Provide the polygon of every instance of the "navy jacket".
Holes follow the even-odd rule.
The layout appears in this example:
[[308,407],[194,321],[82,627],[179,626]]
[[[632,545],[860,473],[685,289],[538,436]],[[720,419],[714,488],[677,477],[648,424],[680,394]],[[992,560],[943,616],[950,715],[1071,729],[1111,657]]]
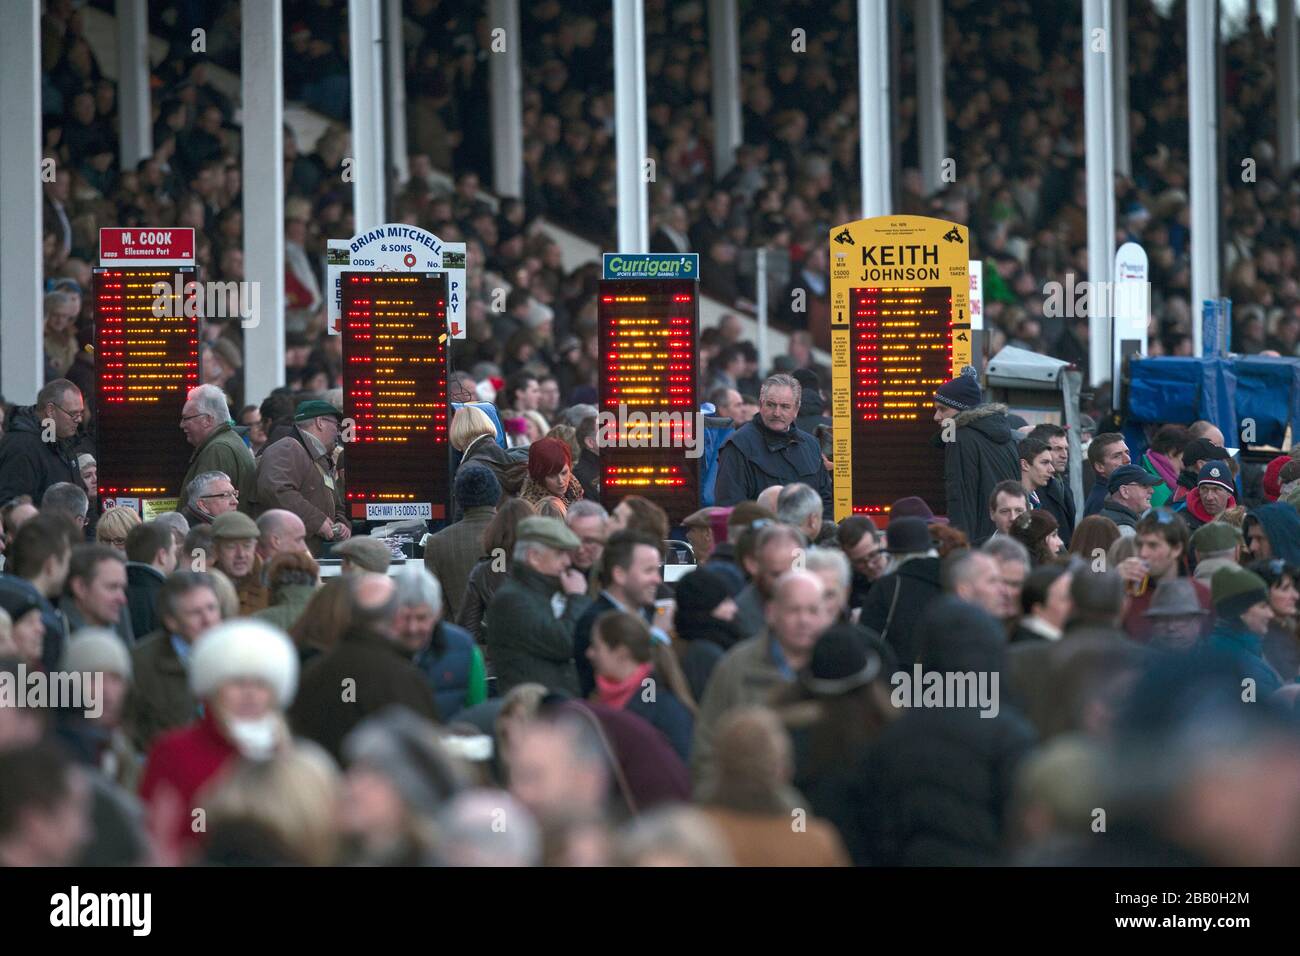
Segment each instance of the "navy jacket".
[[694,730],[692,716],[683,703],[670,691],[662,680],[656,680],[655,698],[652,702],[644,700],[642,691],[635,692],[624,707],[626,711],[637,714],[662,732],[684,763],[689,763]]
[[1001,404],[985,404],[959,413],[954,420],[953,441],[944,442],[937,435],[944,450],[947,515],[952,526],[961,530],[973,541],[985,539],[996,530],[988,510],[988,502],[994,487],[1003,480],[1020,480],[1019,453],[1009,425],[1006,406]]
[[1058,524],[1058,532],[1064,546],[1068,548],[1075,524],[1076,507],[1072,492],[1068,485],[1059,477],[1053,477],[1048,484],[1039,490],[1040,508],[1053,516]]
[[435,628],[433,642],[415,657],[414,662],[427,679],[433,692],[438,711],[445,723],[465,707],[473,659],[474,641],[467,630],[446,621],[439,621]]
[[794,426],[783,433],[774,432],[763,424],[761,416],[756,414],[753,419],[730,436],[720,449],[714,496],[714,505],[726,507],[747,500],[755,500],[761,491],[772,486],[801,482],[815,489],[822,498],[824,519],[832,520],[834,516],[833,486],[830,473],[824,467],[818,442],[814,437]]
[[45,492],[51,485],[61,482],[69,482],[84,490],[80,471],[62,442],[46,442],[42,440],[44,430],[32,407],[25,407],[15,411],[0,442],[0,504],[4,504],[18,496],[27,494],[38,507]]

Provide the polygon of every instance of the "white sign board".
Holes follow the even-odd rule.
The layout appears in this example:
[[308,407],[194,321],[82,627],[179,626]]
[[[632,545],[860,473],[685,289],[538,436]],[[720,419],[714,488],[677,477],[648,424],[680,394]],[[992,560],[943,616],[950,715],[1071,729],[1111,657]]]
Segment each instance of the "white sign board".
[[1120,399],[1120,378],[1124,357],[1131,354],[1146,355],[1148,348],[1148,324],[1150,304],[1150,285],[1148,279],[1148,255],[1138,243],[1127,242],[1118,249],[1114,260],[1112,298],[1112,399],[1117,404]]
[[970,281],[970,302],[971,330],[980,330],[984,329],[983,314],[983,265],[982,260],[972,260],[968,262]]
[[330,334],[341,334],[341,273],[350,271],[443,272],[447,274],[448,305],[447,310],[448,333],[452,339],[466,338],[466,245],[462,243],[445,243],[427,230],[401,223],[388,223],[348,240],[328,240],[327,259],[328,291],[328,326]]
[[367,502],[366,507],[366,521],[391,521],[405,519],[417,519],[432,520],[431,502],[371,503]]

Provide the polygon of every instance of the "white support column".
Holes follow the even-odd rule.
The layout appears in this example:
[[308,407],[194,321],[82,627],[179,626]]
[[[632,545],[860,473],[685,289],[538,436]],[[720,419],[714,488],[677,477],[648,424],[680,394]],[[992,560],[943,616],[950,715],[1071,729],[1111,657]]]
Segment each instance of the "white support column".
[[1084,113],[1085,127],[1088,276],[1093,292],[1089,297],[1089,383],[1095,385],[1109,379],[1112,373],[1111,317],[1106,296],[1097,294],[1098,283],[1109,283],[1115,249],[1115,215],[1112,65],[1114,34],[1110,20],[1110,0],[1083,0]]
[[644,253],[649,251],[649,218],[647,185],[643,166],[648,157],[646,126],[645,57],[644,9],[642,0],[614,0],[615,76],[615,123],[618,221],[617,228],[618,252]]
[[946,134],[946,121],[943,101],[945,85],[945,62],[943,54],[943,21],[942,0],[915,0],[915,29],[917,88],[917,121],[919,137],[920,170],[926,194],[932,194],[942,188],[942,163],[947,153]]
[[20,0],[7,6],[4,27],[0,32],[0,62],[3,66],[4,92],[0,99],[0,240],[0,388],[8,401],[31,404],[44,383],[42,293],[42,212],[41,157],[40,10],[39,0]]
[[384,0],[384,43],[387,84],[386,93],[386,110],[389,127],[389,144],[390,148],[389,167],[394,170],[399,182],[404,183],[409,177],[409,166],[405,88],[406,76],[405,51],[403,31],[402,0]]
[[244,352],[245,400],[257,404],[285,381],[285,337],[284,292],[285,287],[282,47],[282,0],[243,0],[241,10],[243,173],[244,256],[246,280],[257,283],[260,311],[244,327]]
[[1112,0],[1112,31],[1114,111],[1114,160],[1116,173],[1127,177],[1131,175],[1131,149],[1129,123],[1130,104],[1128,74],[1127,11],[1128,0]]
[[1284,179],[1300,161],[1300,117],[1296,114],[1300,103],[1300,81],[1297,69],[1297,26],[1294,0],[1278,0],[1278,16],[1275,28],[1278,125],[1278,142],[1277,155],[1278,167]]
[[153,154],[152,121],[149,80],[148,23],[147,0],[115,0],[118,59],[118,98],[120,122],[120,163],[123,171],[134,170],[139,161]]
[[743,130],[740,89],[739,30],[737,0],[709,0],[707,26],[709,35],[712,88],[712,113],[714,133],[714,176],[720,180],[734,166],[736,149],[743,141]]
[[861,185],[862,190],[863,218],[889,214],[891,206],[889,47],[889,7],[883,0],[857,0]]
[[505,48],[499,52],[493,48],[489,55],[489,78],[491,133],[493,160],[493,183],[496,191],[501,197],[522,198],[524,183],[521,51],[522,39],[520,29],[519,0],[489,0],[489,29],[503,29]]
[[353,199],[357,235],[384,223],[386,214],[385,201],[388,173],[385,163],[383,111],[385,104],[382,79],[382,54],[380,21],[381,7],[373,0],[348,0],[349,47],[351,58],[350,86],[351,96],[351,148]]
[[1193,354],[1200,357],[1202,349],[1202,302],[1219,296],[1218,178],[1217,149],[1219,120],[1217,111],[1216,68],[1217,0],[1187,0],[1188,92],[1191,224],[1190,230],[1191,278],[1191,306]]

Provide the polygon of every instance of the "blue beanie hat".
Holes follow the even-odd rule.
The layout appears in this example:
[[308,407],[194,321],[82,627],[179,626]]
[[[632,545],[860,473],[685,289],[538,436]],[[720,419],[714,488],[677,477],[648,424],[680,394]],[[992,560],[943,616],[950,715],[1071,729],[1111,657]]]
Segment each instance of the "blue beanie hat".
[[981,404],[982,396],[974,367],[967,365],[958,377],[940,386],[935,395],[936,402],[958,410],[969,410]]
[[483,506],[495,506],[500,498],[502,489],[498,480],[491,470],[479,465],[472,464],[457,471],[454,484],[454,494],[461,507],[466,509]]

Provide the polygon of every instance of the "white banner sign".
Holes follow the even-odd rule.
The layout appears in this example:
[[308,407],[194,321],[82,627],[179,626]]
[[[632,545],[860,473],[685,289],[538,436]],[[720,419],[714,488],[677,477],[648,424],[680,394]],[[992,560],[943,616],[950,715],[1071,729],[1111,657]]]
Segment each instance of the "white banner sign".
[[462,243],[445,243],[427,230],[400,223],[389,223],[348,240],[328,240],[327,258],[328,294],[328,326],[330,334],[341,333],[341,273],[351,271],[446,272],[448,301],[447,313],[448,333],[452,339],[464,339],[466,335],[465,313],[466,281],[466,245]]
[[403,502],[399,503],[366,503],[366,521],[392,521],[406,519],[419,519],[432,520],[432,514],[431,503]]
[[972,330],[980,330],[984,329],[983,314],[983,265],[982,260],[972,260],[968,262],[970,281],[970,304],[971,326]]

